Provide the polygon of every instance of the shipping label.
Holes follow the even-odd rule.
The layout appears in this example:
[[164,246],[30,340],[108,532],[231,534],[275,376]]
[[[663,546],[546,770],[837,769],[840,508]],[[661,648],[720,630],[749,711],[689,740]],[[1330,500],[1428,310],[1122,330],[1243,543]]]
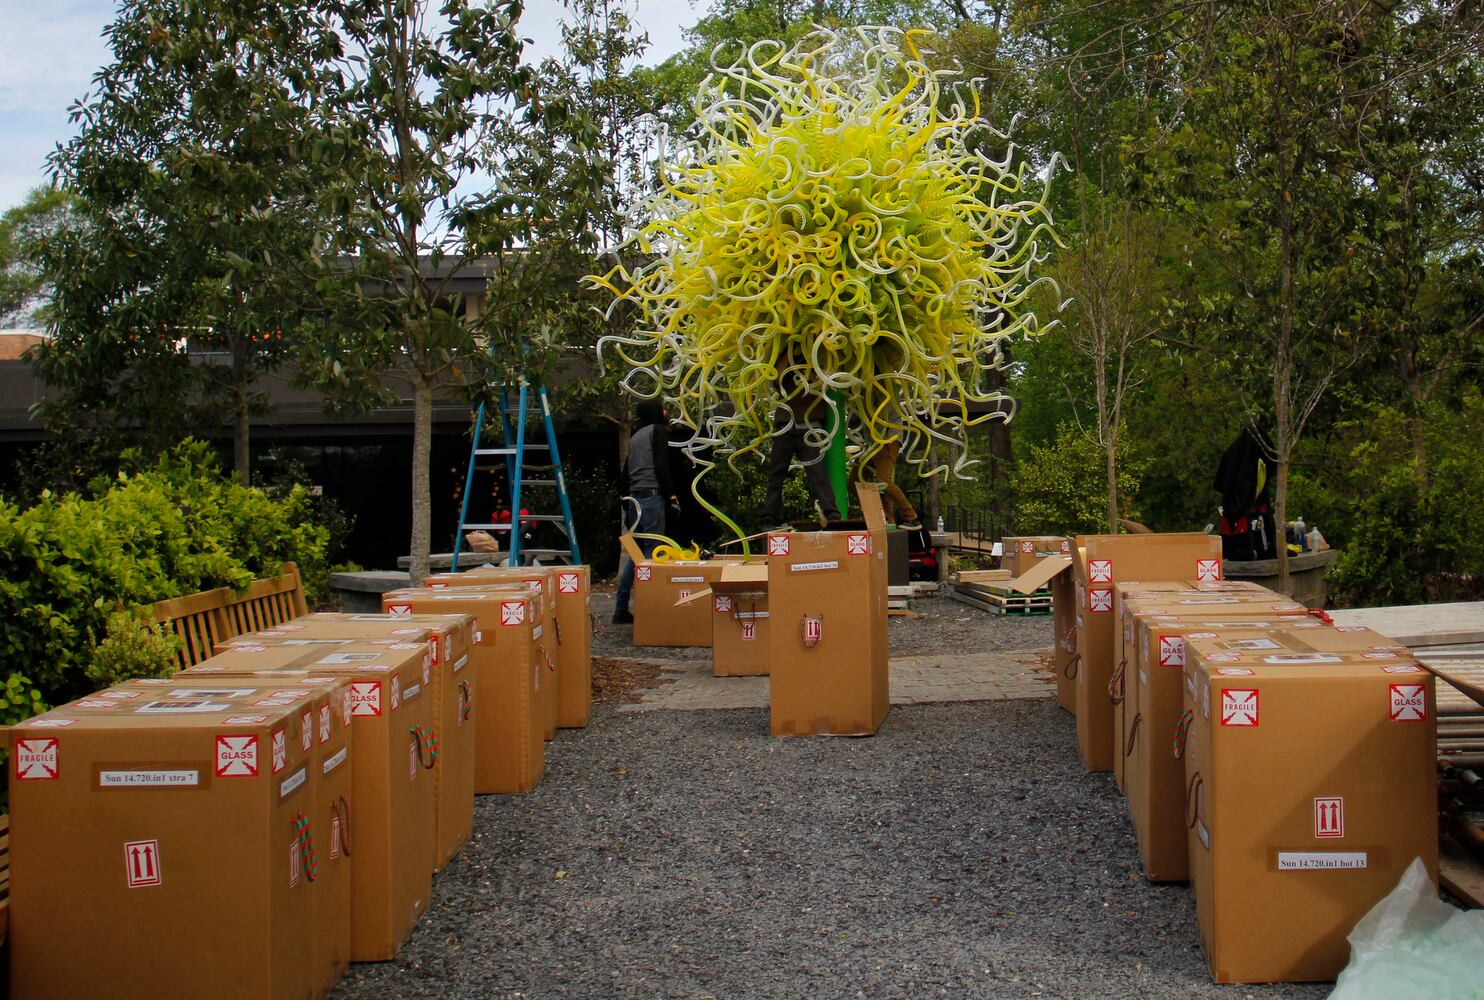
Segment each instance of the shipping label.
[[217,777],[254,777],[258,775],[258,737],[254,735],[237,736],[219,735],[215,739],[215,773]]
[[200,770],[192,768],[175,768],[131,769],[100,769],[98,773],[97,788],[178,787],[200,787]]
[[688,583],[702,583],[706,582],[706,577],[697,575],[685,575],[683,576],[672,576],[668,579],[671,584]]
[[286,798],[307,782],[307,765],[301,767],[281,782],[279,792],[280,799]]
[[345,652],[343,653],[332,653],[316,661],[316,665],[354,665],[380,660],[382,655],[374,652]]
[[327,775],[341,765],[346,759],[348,752],[348,748],[343,747],[323,761],[322,768],[322,773]]
[[144,840],[124,843],[127,888],[135,888],[157,886],[162,884],[158,840]]
[[135,714],[175,714],[208,713],[220,712],[231,707],[228,703],[204,701],[171,701],[154,701],[135,709]]
[[402,695],[403,702],[409,701],[416,697],[422,689],[422,684],[412,684],[405,689]]
[[1340,851],[1312,851],[1308,852],[1288,851],[1277,852],[1276,865],[1278,871],[1356,870],[1367,868],[1368,857],[1366,852]]
[[791,564],[789,569],[793,572],[805,572],[827,570],[831,570],[840,568],[840,562],[831,560],[833,561],[820,561],[799,563]]
[[453,669],[455,673],[460,671],[468,664],[468,654],[466,654],[455,661]]
[[16,739],[14,753],[16,779],[22,781],[44,781],[57,780],[59,776],[59,740],[53,737]]

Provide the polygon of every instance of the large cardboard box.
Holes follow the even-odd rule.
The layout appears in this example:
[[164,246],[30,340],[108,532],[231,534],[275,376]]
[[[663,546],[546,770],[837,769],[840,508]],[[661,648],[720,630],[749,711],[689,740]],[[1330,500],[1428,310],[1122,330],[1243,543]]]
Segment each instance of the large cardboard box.
[[713,676],[765,676],[769,674],[769,646],[771,639],[766,563],[729,565],[712,584],[710,598],[713,614]]
[[[1367,911],[1390,891],[1413,858],[1421,858],[1435,879],[1437,867],[1434,686],[1432,676],[1396,651],[1347,652],[1315,650],[1334,639],[1334,628],[1287,636],[1259,636],[1233,650],[1230,637],[1186,638],[1187,711],[1191,720],[1185,753],[1191,874],[1196,896],[1200,940],[1216,982],[1319,981],[1333,979],[1350,958],[1346,936]],[[1260,648],[1275,640],[1282,649]]]
[[1077,609],[1078,660],[1076,679],[1076,707],[1079,754],[1088,770],[1108,772],[1113,769],[1114,715],[1107,688],[1115,666],[1114,653],[1116,629],[1114,585],[1121,580],[1219,580],[1221,576],[1221,542],[1219,536],[1191,533],[1087,536],[1077,538],[1078,557],[1072,561]]
[[343,709],[349,712],[354,746],[351,773],[353,811],[342,834],[350,844],[352,892],[352,961],[390,960],[427,908],[430,897],[437,794],[431,773],[437,762],[436,708],[430,689],[431,654],[425,642],[300,647],[238,644],[176,676],[206,690],[227,676],[284,677],[283,691],[307,676],[346,678],[350,692]]
[[482,566],[461,574],[440,574],[427,578],[428,588],[479,586],[494,580],[528,581],[539,580],[550,589],[555,601],[556,726],[560,728],[582,728],[587,725],[591,708],[591,646],[592,642],[591,569],[586,565],[572,566],[526,567]]
[[1076,591],[1071,567],[1057,574],[1049,582],[1053,602],[1054,664],[1057,702],[1063,710],[1076,715],[1076,677],[1080,663],[1078,648],[1077,628],[1080,612],[1076,602]]
[[356,643],[385,644],[426,641],[430,656],[427,682],[435,705],[436,731],[440,744],[440,762],[433,772],[436,802],[433,871],[440,871],[470,838],[472,830],[476,737],[471,706],[476,695],[474,672],[469,666],[475,620],[466,615],[311,614],[286,625],[231,640],[225,648],[246,644],[333,648]]
[[1002,539],[1002,566],[1011,570],[1013,576],[1021,576],[1028,572],[1043,559],[1052,556],[1070,557],[1072,553],[1072,539],[1065,536],[1008,536]]
[[[25,998],[202,996],[302,998],[324,996],[346,966],[349,905],[343,859],[327,858],[330,828],[323,815],[336,787],[319,775],[318,717],[337,692],[318,686],[251,685],[227,691],[195,692],[187,681],[123,684],[21,723],[10,730],[11,996]],[[346,746],[343,726],[331,738]]]
[[517,793],[532,790],[544,773],[544,723],[538,699],[541,686],[550,686],[553,671],[542,614],[543,599],[538,593],[508,588],[399,589],[383,595],[383,608],[406,614],[469,614],[475,621],[471,660],[477,693],[472,706],[476,741],[475,794]]
[[647,561],[636,564],[632,603],[634,644],[640,646],[703,647],[712,646],[712,610],[710,602],[686,600],[696,593],[711,586],[728,562],[721,560],[659,563]]
[[1115,618],[1117,622],[1113,657],[1114,669],[1109,688],[1109,697],[1113,708],[1114,728],[1113,772],[1116,788],[1126,793],[1125,762],[1131,737],[1130,724],[1135,715],[1130,707],[1137,702],[1137,670],[1132,663],[1133,621],[1127,601],[1129,595],[1143,595],[1189,591],[1191,596],[1240,594],[1279,596],[1251,581],[1206,581],[1170,580],[1166,581],[1121,581],[1114,586]]
[[770,700],[771,730],[774,735],[874,735],[889,710],[889,697],[885,523],[879,495],[873,489],[857,487],[866,526],[861,530],[777,533],[767,536],[770,621]]

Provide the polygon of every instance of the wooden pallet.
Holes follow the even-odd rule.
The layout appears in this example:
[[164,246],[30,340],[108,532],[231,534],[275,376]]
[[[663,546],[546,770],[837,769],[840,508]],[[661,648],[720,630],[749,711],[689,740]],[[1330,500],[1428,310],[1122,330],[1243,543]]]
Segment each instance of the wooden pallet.
[[1484,908],[1484,864],[1460,846],[1450,837],[1444,837],[1440,845],[1439,868],[1439,879],[1441,886],[1461,901],[1474,908]]
[[1001,615],[1012,616],[1038,616],[1052,614],[1052,604],[1048,597],[1018,595],[1010,598],[976,587],[960,586],[955,588],[951,596],[959,602]]

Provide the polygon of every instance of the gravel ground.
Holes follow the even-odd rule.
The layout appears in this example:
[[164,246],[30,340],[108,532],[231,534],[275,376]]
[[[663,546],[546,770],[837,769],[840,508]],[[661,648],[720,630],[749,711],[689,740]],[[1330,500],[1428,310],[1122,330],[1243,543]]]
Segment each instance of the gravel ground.
[[[1193,899],[1186,888],[1149,886],[1141,876],[1121,801],[1107,775],[1086,776],[1076,759],[1073,720],[1048,700],[898,707],[871,739],[772,739],[765,710],[618,714],[601,707],[586,731],[563,731],[549,748],[545,781],[530,795],[480,798],[474,839],[436,881],[431,910],[393,963],[354,966],[336,997],[804,998],[1029,997],[1322,997],[1324,986],[1218,987],[1211,985],[1195,940]],[[952,632],[952,607],[942,626]]]
[[[1051,615],[1027,617],[1000,616],[967,606],[945,596],[915,599],[912,606],[917,618],[893,617],[890,628],[890,651],[892,656],[973,652],[979,650],[1008,650],[1049,648],[1053,643]],[[634,647],[631,642],[632,626],[610,624],[613,607],[612,588],[594,590],[593,611],[600,625],[593,647],[594,655],[675,660],[691,660],[710,657],[706,650],[662,647]]]

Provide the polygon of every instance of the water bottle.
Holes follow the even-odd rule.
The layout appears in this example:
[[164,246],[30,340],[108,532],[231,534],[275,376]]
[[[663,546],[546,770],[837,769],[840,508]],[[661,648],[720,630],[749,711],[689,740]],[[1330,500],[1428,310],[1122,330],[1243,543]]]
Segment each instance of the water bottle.
[[937,519],[937,532],[941,534],[945,532],[945,522],[944,518],[941,514]]

